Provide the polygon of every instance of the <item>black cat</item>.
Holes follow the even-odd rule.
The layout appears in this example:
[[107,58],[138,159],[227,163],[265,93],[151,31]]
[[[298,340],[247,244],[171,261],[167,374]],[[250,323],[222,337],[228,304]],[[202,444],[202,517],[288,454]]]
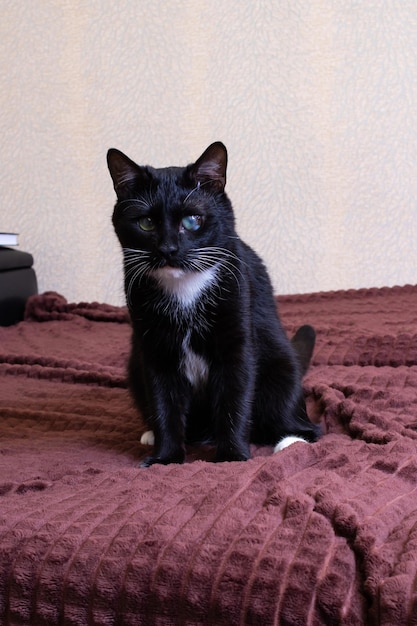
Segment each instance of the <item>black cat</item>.
[[250,458],[249,442],[278,445],[279,449],[295,440],[316,441],[320,430],[308,420],[300,381],[310,359],[315,339],[314,329],[306,325],[299,330],[291,343],[287,338],[279,320],[271,285],[266,269],[257,254],[237,236],[231,203],[225,193],[227,154],[224,144],[217,142],[209,146],[196,162],[186,167],[155,168],[137,165],[117,149],[108,151],[108,164],[117,196],[113,217],[113,224],[123,250],[125,273],[125,291],[133,328],[132,346],[129,367],[129,384],[135,400],[151,432],[146,432],[141,442],[154,443],[154,452],[142,465],[182,463],[185,456],[185,442],[216,442],[216,461],[241,461]]

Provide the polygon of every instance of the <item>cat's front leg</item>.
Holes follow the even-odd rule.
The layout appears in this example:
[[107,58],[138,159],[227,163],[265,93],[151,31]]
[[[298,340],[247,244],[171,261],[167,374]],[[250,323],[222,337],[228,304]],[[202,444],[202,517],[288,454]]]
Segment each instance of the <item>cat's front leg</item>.
[[239,442],[233,441],[235,442],[220,443],[217,447],[215,458],[215,462],[247,461],[250,457],[250,451],[248,441],[243,440]]
[[152,453],[139,463],[143,467],[148,467],[156,463],[164,464],[175,463],[181,463],[185,460],[184,436],[184,426],[188,394],[186,383],[178,372],[177,359],[152,349],[155,343],[154,339],[149,346],[139,343],[134,333],[129,366],[129,386],[137,407],[142,416],[148,431],[152,431],[153,440],[148,435],[140,442],[144,445],[153,445]]
[[185,459],[185,451],[182,449],[178,449],[173,452],[171,450],[169,454],[163,453],[157,453],[154,455],[146,457],[143,461],[140,462],[140,467],[145,468],[149,467],[155,464],[159,464],[166,465],[174,463],[177,464],[182,464]]
[[216,377],[213,407],[216,418],[216,438],[217,448],[215,458],[215,462],[232,461],[247,461],[250,457],[250,448],[249,443],[251,407],[254,386],[254,382],[251,372],[245,367],[228,367],[219,369]]
[[148,467],[154,464],[160,464],[183,463],[185,459],[185,449],[182,436],[178,431],[178,423],[183,421],[180,415],[173,418],[173,424],[167,424],[170,420],[165,417],[163,419],[159,418],[159,425],[155,421],[152,426],[154,438],[154,447],[153,454],[145,458],[140,464],[141,467]]
[[145,417],[147,425],[152,429],[153,441],[146,439],[146,443],[153,443],[153,453],[141,462],[141,467],[148,467],[154,464],[184,463],[185,457],[184,430],[185,418],[185,404],[184,399],[186,395],[180,380],[174,375],[162,377],[160,375],[150,376],[148,382],[152,392],[150,396],[153,402],[147,408]]

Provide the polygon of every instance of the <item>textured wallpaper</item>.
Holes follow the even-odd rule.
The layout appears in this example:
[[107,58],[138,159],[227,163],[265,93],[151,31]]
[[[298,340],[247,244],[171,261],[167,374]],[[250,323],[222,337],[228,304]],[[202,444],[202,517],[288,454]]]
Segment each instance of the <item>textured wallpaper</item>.
[[110,223],[114,195],[105,160],[108,147],[118,147],[138,162],[158,166],[187,163],[196,159],[210,142],[221,139],[229,149],[228,193],[234,203],[239,233],[263,255],[278,293],[416,283],[417,221],[417,6],[414,0],[370,2],[354,0],[230,0],[223,2],[196,0],[173,1],[45,0],[12,3],[2,0],[0,28],[0,89],[1,109],[0,230],[20,231],[21,249],[33,252],[40,290],[57,290],[69,300],[98,300],[118,304],[123,301],[120,251]]

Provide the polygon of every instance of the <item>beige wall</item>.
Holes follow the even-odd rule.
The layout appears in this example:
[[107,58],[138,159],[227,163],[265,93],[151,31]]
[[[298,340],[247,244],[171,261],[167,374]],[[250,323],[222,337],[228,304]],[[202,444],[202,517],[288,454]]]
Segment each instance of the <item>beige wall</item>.
[[70,300],[95,300],[122,303],[121,255],[110,222],[114,195],[104,159],[109,146],[118,147],[139,162],[160,166],[192,162],[212,140],[224,140],[229,150],[228,192],[235,206],[239,233],[263,255],[270,269],[276,291],[283,293],[401,284],[416,281],[417,199],[417,10],[416,0],[185,0],[181,1],[157,0],[16,0],[0,0],[0,93],[1,109],[0,230],[19,230],[22,249],[33,252],[41,290],[57,290]]

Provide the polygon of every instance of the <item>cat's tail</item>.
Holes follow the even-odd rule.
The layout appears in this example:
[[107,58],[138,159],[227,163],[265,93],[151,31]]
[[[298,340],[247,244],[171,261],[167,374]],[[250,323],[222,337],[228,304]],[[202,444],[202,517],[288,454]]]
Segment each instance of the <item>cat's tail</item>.
[[301,367],[302,375],[304,375],[309,367],[314,349],[316,336],[314,328],[309,325],[304,325],[299,328],[291,339],[291,343],[297,354]]

